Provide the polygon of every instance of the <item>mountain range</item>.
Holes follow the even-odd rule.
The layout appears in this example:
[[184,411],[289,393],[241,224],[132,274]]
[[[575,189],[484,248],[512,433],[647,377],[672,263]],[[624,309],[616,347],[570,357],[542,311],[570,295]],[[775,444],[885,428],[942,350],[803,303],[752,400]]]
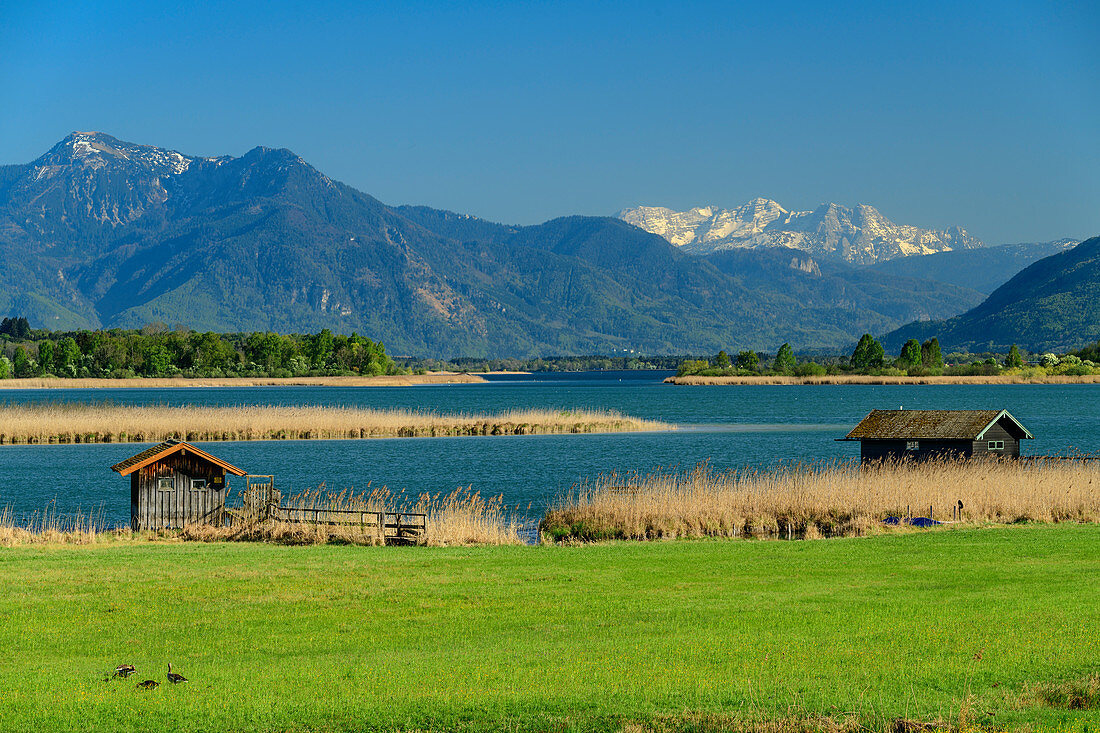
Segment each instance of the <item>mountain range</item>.
[[0,315],[26,315],[37,328],[136,327],[155,321],[205,330],[356,331],[384,341],[391,353],[439,356],[526,356],[633,349],[650,353],[707,352],[735,348],[773,350],[785,340],[804,348],[844,349],[864,332],[883,333],[913,320],[947,318],[979,304],[984,293],[965,285],[856,266],[841,257],[786,248],[724,249],[696,256],[658,236],[615,217],[565,217],[534,226],[510,226],[424,206],[391,206],[326,176],[289,150],[258,147],[239,157],[201,157],[122,141],[101,133],[73,133],[32,163],[0,167]]
[[1034,352],[1047,351],[1062,352],[1100,341],[1100,236],[1085,241],[1072,248],[1034,262],[992,292],[990,296],[976,307],[954,318],[910,323],[888,334],[882,342],[889,349],[897,349],[909,338],[923,339],[936,336],[944,349],[1005,352],[1013,343]]
[[957,226],[940,231],[893,223],[872,206],[859,204],[853,209],[833,203],[823,204],[813,211],[789,211],[776,202],[765,198],[757,198],[739,207],[723,209],[708,206],[679,211],[661,207],[637,207],[620,211],[618,217],[645,230],[660,235],[687,253],[704,254],[731,249],[748,249],[781,247],[798,249],[820,257],[835,257],[854,264],[870,264],[902,257],[981,247],[982,243]]
[[1007,244],[990,246],[982,248],[943,252],[916,257],[905,257],[887,260],[872,265],[871,269],[887,274],[932,280],[974,289],[984,294],[989,294],[1032,263],[1049,256],[1068,250],[1079,244],[1079,240],[1066,238],[1048,242]]

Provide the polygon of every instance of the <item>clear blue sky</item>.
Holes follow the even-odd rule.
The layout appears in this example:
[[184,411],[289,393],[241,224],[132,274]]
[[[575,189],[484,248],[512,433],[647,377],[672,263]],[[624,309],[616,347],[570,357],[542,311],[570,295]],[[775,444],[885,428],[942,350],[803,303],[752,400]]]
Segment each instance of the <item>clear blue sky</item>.
[[632,205],[737,205],[759,194],[801,210],[825,201],[874,204],[895,221],[926,226],[961,225],[989,243],[1100,235],[1100,4],[1027,2],[951,3],[351,3],[227,3],[73,2],[7,0],[0,4],[0,162],[29,162],[72,130],[101,130],[121,138],[203,155],[241,154],[257,144],[290,148],[327,174],[391,203],[421,203],[513,223],[531,223],[570,213],[607,214]]

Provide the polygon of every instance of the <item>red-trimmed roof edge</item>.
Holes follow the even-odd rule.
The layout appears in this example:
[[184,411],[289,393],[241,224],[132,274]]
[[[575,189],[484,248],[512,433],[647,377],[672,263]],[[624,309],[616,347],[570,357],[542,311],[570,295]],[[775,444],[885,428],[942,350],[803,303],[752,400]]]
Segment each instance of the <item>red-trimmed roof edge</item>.
[[135,455],[111,467],[115,471],[121,475],[126,476],[154,462],[184,449],[190,450],[198,456],[222,468],[232,475],[241,476],[247,475],[247,472],[202,450],[184,441],[169,440]]

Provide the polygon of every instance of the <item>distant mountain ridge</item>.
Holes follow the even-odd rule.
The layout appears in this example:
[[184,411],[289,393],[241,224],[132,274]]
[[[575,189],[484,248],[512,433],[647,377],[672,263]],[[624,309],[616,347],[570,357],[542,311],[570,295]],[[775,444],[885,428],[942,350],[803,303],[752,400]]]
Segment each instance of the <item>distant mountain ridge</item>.
[[950,251],[915,257],[906,257],[882,261],[871,266],[875,271],[900,276],[927,279],[973,289],[985,294],[989,294],[1032,263],[1049,256],[1070,249],[1079,244],[1079,240],[1066,238],[1047,242],[1008,244],[956,251]]
[[731,209],[699,207],[680,212],[661,207],[637,207],[619,211],[618,217],[647,231],[660,235],[684,251],[693,254],[705,254],[726,249],[783,247],[803,250],[816,256],[836,257],[854,264],[870,264],[901,257],[981,247],[982,243],[959,227],[937,230],[894,224],[873,207],[860,204],[853,209],[831,203],[824,204],[812,211],[789,211],[773,200],[757,198],[741,206]]
[[888,334],[883,341],[888,348],[897,348],[909,338],[924,339],[936,335],[944,349],[965,349],[972,352],[1006,351],[1013,343],[1032,351],[1067,351],[1100,341],[1100,237],[1093,237],[1072,248],[1034,262],[997,289],[976,307],[954,318],[910,323]]
[[27,315],[34,325],[55,328],[138,326],[157,321],[205,330],[356,331],[384,341],[391,353],[443,356],[525,356],[634,349],[654,353],[682,353],[735,348],[776,349],[784,340],[805,347],[842,347],[866,331],[881,332],[916,318],[942,318],[972,307],[982,296],[971,289],[864,271],[790,250],[730,252],[713,258],[689,256],[660,237],[611,217],[566,217],[535,226],[510,226],[426,207],[392,207],[322,174],[289,150],[258,147],[239,157],[200,157],[122,141],[101,133],[74,133],[29,164],[0,167],[0,315]]

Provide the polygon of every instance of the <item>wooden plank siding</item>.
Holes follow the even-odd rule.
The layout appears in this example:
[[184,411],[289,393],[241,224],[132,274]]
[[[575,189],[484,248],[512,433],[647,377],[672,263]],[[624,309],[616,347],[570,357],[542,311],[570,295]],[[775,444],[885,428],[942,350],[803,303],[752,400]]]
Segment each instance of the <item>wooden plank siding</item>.
[[[898,459],[907,457],[916,460],[933,459],[939,457],[970,457],[973,453],[974,441],[966,440],[953,441],[945,440],[918,439],[914,441],[904,440],[861,440],[861,461],[866,462],[887,459]],[[917,442],[917,450],[912,450],[907,447],[910,442]]]
[[[193,523],[222,523],[226,494],[225,469],[191,453],[175,453],[131,473],[131,493],[132,529],[139,530],[174,529]],[[205,480],[205,487],[194,487],[195,480]],[[161,488],[161,478],[169,481],[168,488]]]
[[[982,439],[973,441],[972,448],[972,454],[976,456],[997,456],[1020,457],[1020,440],[1010,433],[1000,422],[987,429]],[[988,444],[992,441],[1004,441],[1004,450],[990,450]]]

